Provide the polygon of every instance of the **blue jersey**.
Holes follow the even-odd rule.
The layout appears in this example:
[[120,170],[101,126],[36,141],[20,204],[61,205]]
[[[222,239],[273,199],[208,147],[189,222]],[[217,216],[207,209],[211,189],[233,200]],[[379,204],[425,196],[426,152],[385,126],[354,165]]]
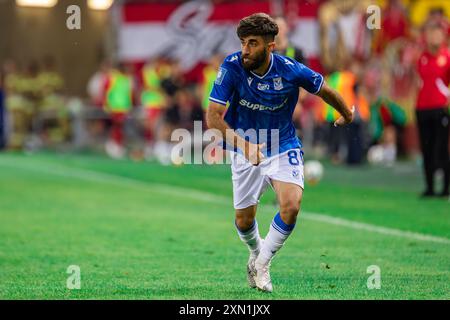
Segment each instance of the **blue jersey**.
[[246,71],[243,67],[241,59],[241,51],[228,56],[220,67],[209,100],[224,105],[228,102],[229,106],[224,119],[228,125],[247,140],[253,143],[266,143],[267,149],[262,151],[267,156],[276,154],[295,148],[301,148],[301,141],[296,135],[296,131],[292,120],[292,116],[299,97],[299,88],[301,87],[313,94],[319,93],[324,80],[323,76],[291,58],[271,53],[269,70],[261,76],[251,71]]

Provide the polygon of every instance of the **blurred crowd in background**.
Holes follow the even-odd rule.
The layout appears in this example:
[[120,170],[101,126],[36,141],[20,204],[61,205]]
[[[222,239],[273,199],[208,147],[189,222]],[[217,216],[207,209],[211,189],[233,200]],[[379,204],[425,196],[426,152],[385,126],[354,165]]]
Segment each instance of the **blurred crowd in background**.
[[[164,163],[170,163],[171,133],[176,127],[193,130],[194,120],[203,121],[208,99],[218,68],[226,55],[217,51],[194,73],[185,73],[177,60],[170,56],[160,55],[140,64],[103,60],[86,85],[86,97],[68,97],[65,93],[65,83],[52,56],[40,57],[26,63],[10,60],[2,62],[0,82],[0,148],[31,151],[42,148],[55,148],[61,150],[103,150],[112,158],[157,159]],[[442,45],[447,47],[450,30],[446,1],[442,6],[424,7],[425,22],[418,26],[411,22],[409,9],[401,0],[384,1],[381,13],[381,29],[366,29],[367,6],[371,1],[340,1],[321,1],[317,16],[320,26],[320,55],[318,61],[309,59],[308,55],[290,41],[291,29],[289,17],[277,17],[280,28],[276,49],[280,54],[287,55],[324,74],[329,85],[339,91],[349,106],[356,105],[356,120],[347,128],[336,128],[332,125],[339,114],[315,96],[302,93],[294,115],[294,122],[308,153],[319,158],[328,157],[335,163],[360,164],[368,160],[375,163],[393,164],[399,157],[416,158],[420,149],[415,113],[420,85],[418,70],[419,59],[435,34],[429,33],[430,40],[426,36],[426,26],[432,26],[444,35]],[[338,27],[330,34],[330,27],[345,25],[345,14],[357,10],[363,17],[361,28],[370,34],[368,46],[349,50],[345,38],[362,36],[359,29],[349,34]],[[441,90],[448,90],[448,81]]]

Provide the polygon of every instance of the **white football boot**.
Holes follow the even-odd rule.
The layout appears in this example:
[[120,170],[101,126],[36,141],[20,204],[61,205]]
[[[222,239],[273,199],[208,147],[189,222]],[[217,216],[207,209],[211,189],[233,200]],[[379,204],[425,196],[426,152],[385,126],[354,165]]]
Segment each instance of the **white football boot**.
[[269,269],[270,269],[270,262],[267,264],[260,264],[255,261],[255,265],[256,275],[255,279],[256,287],[260,290],[262,291],[271,293],[273,290]]
[[[257,255],[250,254],[250,255],[247,266],[247,278],[248,284],[250,287],[251,288],[256,288],[256,284],[255,279],[256,275],[255,262],[257,258]],[[262,237],[260,240],[261,241],[261,245],[260,246],[262,247],[264,240]]]
[[248,261],[247,268],[247,278],[248,284],[250,287],[251,288],[256,288],[256,284],[255,279],[256,275],[255,262],[257,257],[251,254]]

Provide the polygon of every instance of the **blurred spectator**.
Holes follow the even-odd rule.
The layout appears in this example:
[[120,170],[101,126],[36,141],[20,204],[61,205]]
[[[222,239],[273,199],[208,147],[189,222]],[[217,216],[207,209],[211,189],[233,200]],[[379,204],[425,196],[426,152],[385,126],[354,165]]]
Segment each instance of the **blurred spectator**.
[[436,0],[416,0],[414,1],[410,1],[408,8],[410,20],[416,27],[421,27],[427,22],[437,21],[445,24],[444,27],[448,36],[448,28],[445,27],[446,24],[448,27],[448,20],[450,17],[450,1]]
[[39,81],[40,67],[37,61],[33,61],[29,62],[22,77],[21,82],[21,91],[24,95],[30,102],[32,105],[32,112],[34,116],[37,111],[38,107],[43,95],[43,88]]
[[430,21],[425,26],[425,40],[427,46],[423,53],[420,57],[417,66],[421,84],[419,90],[416,107],[416,113],[423,159],[423,163],[426,183],[426,189],[422,195],[426,197],[434,195],[434,177],[435,173],[438,169],[442,169],[444,173],[444,184],[440,196],[449,197],[450,164],[449,155],[449,112],[448,108],[450,93],[448,88],[450,81],[450,50],[445,46],[446,32],[440,23],[435,21]]
[[202,108],[199,104],[190,90],[186,88],[187,89],[180,89],[176,94],[175,99],[175,103],[169,108],[167,110],[165,114],[165,119],[167,123],[175,128],[184,128],[192,132],[194,128],[194,121],[203,121],[203,113]]
[[67,108],[65,99],[63,95],[64,81],[62,77],[56,69],[56,64],[54,59],[51,55],[44,58],[42,71],[38,74],[37,79],[39,89],[41,97],[38,103],[37,112],[36,127],[34,130],[38,132],[43,140],[47,143],[55,144],[66,141],[69,137],[70,131],[69,113]]
[[374,41],[375,43],[375,51],[378,53],[382,53],[386,46],[394,40],[401,38],[407,37],[409,32],[409,25],[407,13],[405,8],[400,0],[388,0],[387,6],[383,11],[381,16],[382,16],[381,28],[376,33]]
[[168,101],[167,100],[166,94],[161,85],[162,81],[170,75],[170,66],[164,62],[162,58],[157,58],[156,60],[147,62],[147,63],[142,70],[142,79],[143,85],[140,97],[142,105],[144,109],[144,128],[145,132],[144,134],[147,141],[146,153],[148,157],[150,155],[155,133],[155,126],[163,111],[167,106]]
[[416,90],[417,89],[416,80],[416,64],[423,47],[419,43],[420,34],[413,29],[409,31],[410,38],[399,38],[387,44],[382,56],[380,56],[381,62],[381,66],[377,66],[381,75],[380,84],[381,82],[381,95],[390,100],[401,107],[405,113],[406,117],[406,124],[400,128],[396,126],[396,132],[398,135],[398,154],[406,156],[416,154],[419,148],[415,120]]
[[50,56],[46,56],[43,61],[43,67],[41,71],[38,76],[41,87],[42,85],[43,94],[44,96],[62,92],[64,85],[64,81],[62,77],[56,69],[56,63],[54,57]]
[[322,4],[319,10],[320,35],[321,57],[321,62],[325,69],[329,72],[342,69],[349,58],[367,59],[370,53],[370,33],[366,26],[366,10],[371,0],[328,0]]
[[224,58],[222,54],[215,54],[209,59],[209,64],[204,67],[202,74],[202,80],[199,86],[199,96],[202,102],[202,106],[205,112],[209,105],[209,97],[216,79],[218,70]]
[[106,145],[106,152],[113,158],[123,158],[125,155],[124,140],[124,127],[126,119],[133,106],[133,93],[134,87],[132,74],[130,69],[124,64],[120,63],[116,69],[111,70],[105,87],[105,110],[110,116],[111,121],[110,138]]
[[278,34],[275,39],[276,44],[275,46],[275,50],[278,54],[286,56],[296,60],[301,63],[306,65],[307,63],[303,53],[301,49],[297,48],[289,42],[289,29],[288,25],[286,21],[283,17],[280,16],[275,18],[275,22],[277,23],[279,30]]
[[101,107],[103,106],[104,98],[104,87],[109,75],[111,71],[111,63],[108,61],[103,61],[100,66],[98,70],[92,75],[88,82],[87,87],[87,92],[91,102],[94,106]]
[[[76,133],[78,138],[79,144],[84,145],[88,145],[95,148],[103,143],[108,130],[107,128],[110,123],[108,115],[104,107],[105,99],[106,89],[112,69],[112,64],[108,59],[101,62],[99,67],[89,79],[87,85],[86,89],[88,97],[88,104],[81,112],[77,114],[77,120],[80,125]],[[89,138],[85,139],[87,135]]]
[[371,145],[381,146],[382,154],[380,161],[386,164],[393,164],[397,157],[397,145],[399,144],[397,132],[406,125],[406,114],[403,108],[387,97],[382,95],[381,84],[382,73],[381,64],[378,60],[373,60],[367,67],[364,77],[364,86],[370,107],[370,125]]
[[427,19],[427,23],[431,23],[435,22],[439,24],[440,24],[443,29],[446,36],[446,40],[445,41],[448,45],[448,38],[450,35],[450,22],[448,18],[445,15],[444,9],[441,7],[434,7],[430,9],[429,14]]
[[444,30],[444,33],[446,33],[446,42],[448,42],[448,35],[450,35],[450,22],[446,15],[445,16],[444,8],[440,7],[436,7],[436,8],[431,9],[428,16],[428,21],[430,22],[434,22],[434,21],[440,24]]
[[161,83],[161,86],[166,93],[169,97],[173,97],[177,91],[181,89],[187,85],[182,71],[179,62],[171,60],[166,65],[165,71],[167,70],[163,75]]
[[[170,159],[173,144],[170,140],[172,131],[178,128],[186,129],[193,132],[194,128],[194,121],[203,121],[204,118],[203,111],[201,104],[195,97],[194,93],[190,89],[184,88],[186,89],[180,89],[175,95],[174,103],[166,110],[157,130],[157,141],[154,150],[155,155],[162,164],[170,164],[171,158]],[[187,148],[191,147],[190,143],[194,141],[183,141],[183,143],[188,143]]]
[[[225,57],[222,54],[216,53],[211,58],[208,65],[205,66],[202,73],[202,79],[200,84],[197,88],[197,94],[202,102],[202,107],[205,114],[210,102],[209,97],[216,79],[219,68]],[[224,150],[218,148],[213,150],[208,154],[206,154],[207,160],[211,163],[216,159],[224,156],[225,154]]]
[[355,106],[355,112],[354,121],[346,127],[334,127],[334,122],[339,116],[338,112],[326,103],[322,103],[322,106],[319,111],[321,118],[329,124],[329,134],[328,143],[329,149],[333,162],[338,163],[342,161],[342,150],[348,149],[345,157],[347,164],[357,164],[362,163],[364,147],[363,133],[370,116],[370,112],[367,100],[360,89],[360,83],[361,65],[355,61],[348,63],[348,67],[340,71],[334,72],[327,77],[327,81],[328,85],[340,93],[348,106]]
[[[405,126],[406,122],[406,115],[403,109],[398,104],[387,98],[379,95],[375,100],[370,100],[370,112],[371,116],[370,119],[372,144],[384,144],[385,147],[392,150],[393,158],[390,158],[390,161],[395,161],[397,153],[397,136],[396,129]],[[385,135],[389,135],[393,139],[388,139]]]
[[25,75],[21,74],[18,69],[15,61],[9,60],[4,64],[4,85],[6,96],[5,102],[9,120],[9,128],[7,146],[12,149],[22,149],[31,130],[31,123],[34,112],[34,107],[33,103],[29,98],[29,85]]

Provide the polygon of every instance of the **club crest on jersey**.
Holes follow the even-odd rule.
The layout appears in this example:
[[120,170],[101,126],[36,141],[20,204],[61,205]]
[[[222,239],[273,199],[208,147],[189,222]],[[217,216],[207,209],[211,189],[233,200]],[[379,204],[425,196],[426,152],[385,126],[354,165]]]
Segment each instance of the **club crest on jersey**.
[[247,79],[249,87],[250,85],[251,87],[252,80],[253,82],[253,78],[252,77],[248,77]]
[[282,78],[280,77],[276,77],[278,78],[273,78],[274,85],[274,89],[277,90],[282,90],[283,88]]
[[219,67],[219,68],[215,82],[215,84],[220,85],[221,85],[222,82],[225,75],[227,71],[227,70],[221,67]]
[[269,84],[265,83],[258,83],[257,87],[258,89],[258,90],[262,91],[269,90],[270,88]]

